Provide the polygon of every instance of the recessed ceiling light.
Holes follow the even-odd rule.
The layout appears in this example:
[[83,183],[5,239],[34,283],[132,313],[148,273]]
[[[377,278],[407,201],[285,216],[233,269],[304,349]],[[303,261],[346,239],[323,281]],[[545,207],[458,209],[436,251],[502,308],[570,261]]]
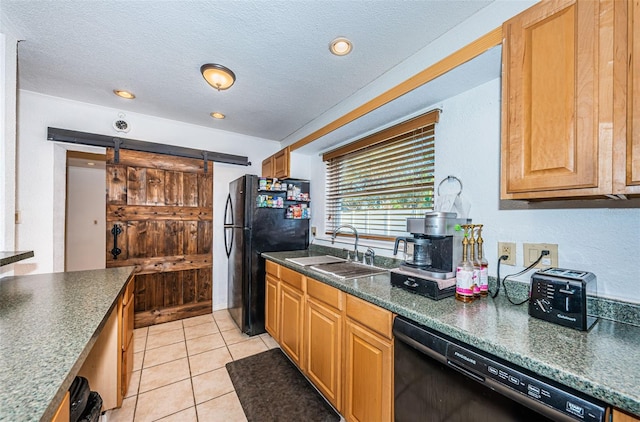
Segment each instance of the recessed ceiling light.
[[224,119],[226,116],[223,114],[219,112],[214,112],[210,113],[210,116],[216,119]]
[[129,99],[134,99],[135,97],[136,96],[132,93],[128,91],[124,90],[113,90],[114,94],[122,98]]
[[338,37],[331,42],[329,46],[330,51],[335,55],[340,56],[348,55],[351,51],[353,46],[350,40],[346,38],[342,37]]

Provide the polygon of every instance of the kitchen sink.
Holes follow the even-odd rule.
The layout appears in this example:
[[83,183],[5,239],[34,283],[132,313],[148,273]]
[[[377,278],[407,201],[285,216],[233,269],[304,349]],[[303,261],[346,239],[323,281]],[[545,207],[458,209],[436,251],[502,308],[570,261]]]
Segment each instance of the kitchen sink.
[[313,265],[309,268],[320,272],[343,280],[362,277],[366,277],[378,274],[382,274],[388,272],[388,269],[352,262],[344,262],[340,263],[328,263],[316,265]]
[[309,266],[322,264],[343,262],[347,261],[343,258],[336,257],[334,256],[327,255],[323,256],[316,256],[293,258],[286,258],[286,260],[302,266]]

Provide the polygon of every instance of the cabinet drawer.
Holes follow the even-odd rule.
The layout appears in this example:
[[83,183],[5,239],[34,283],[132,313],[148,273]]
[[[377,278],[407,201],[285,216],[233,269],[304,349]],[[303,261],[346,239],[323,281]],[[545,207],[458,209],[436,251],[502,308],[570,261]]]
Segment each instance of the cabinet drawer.
[[280,266],[274,262],[270,261],[267,260],[265,264],[266,272],[267,274],[271,274],[277,278],[279,278],[279,272]]
[[392,339],[392,332],[393,314],[389,311],[350,295],[347,295],[346,306],[346,313],[348,317],[358,322],[368,328],[389,339]]
[[280,280],[301,291],[304,291],[304,277],[302,274],[284,267],[280,267]]
[[307,294],[311,297],[323,302],[339,310],[343,310],[343,293],[338,289],[313,279],[307,277]]

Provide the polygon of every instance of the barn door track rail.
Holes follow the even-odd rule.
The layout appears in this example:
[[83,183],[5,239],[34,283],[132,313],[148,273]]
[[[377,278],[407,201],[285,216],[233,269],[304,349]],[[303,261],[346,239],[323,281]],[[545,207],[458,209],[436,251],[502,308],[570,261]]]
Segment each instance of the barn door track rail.
[[209,161],[231,164],[247,166],[251,165],[246,156],[242,156],[169,145],[131,139],[75,131],[49,127],[47,138],[49,141],[70,143],[110,148],[114,148],[115,152],[114,157],[115,163],[119,163],[119,150],[124,149],[196,159],[204,159],[204,171],[207,172]]

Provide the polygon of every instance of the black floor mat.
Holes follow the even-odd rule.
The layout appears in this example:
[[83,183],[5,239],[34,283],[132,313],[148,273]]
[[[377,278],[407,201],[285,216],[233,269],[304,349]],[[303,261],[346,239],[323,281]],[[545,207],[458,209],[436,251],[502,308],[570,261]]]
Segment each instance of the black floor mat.
[[313,421],[322,422],[339,421],[340,417],[299,371],[280,349],[276,348],[268,351],[226,364],[227,369],[245,413],[249,422],[280,421]]

